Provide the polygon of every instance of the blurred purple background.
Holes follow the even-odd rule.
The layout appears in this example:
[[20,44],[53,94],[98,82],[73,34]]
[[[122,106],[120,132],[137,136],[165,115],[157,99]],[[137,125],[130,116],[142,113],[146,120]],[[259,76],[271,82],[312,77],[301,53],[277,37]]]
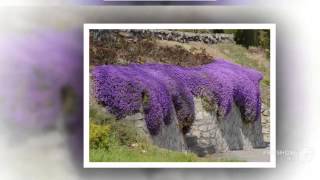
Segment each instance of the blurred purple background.
[[81,30],[68,30],[64,31],[48,29],[46,30],[35,30],[31,32],[27,32],[23,34],[9,35],[1,39],[0,43],[0,47],[3,52],[1,56],[8,61],[2,62],[7,65],[6,69],[11,71],[6,74],[7,78],[2,84],[4,88],[1,91],[3,110],[10,113],[8,118],[12,119],[17,124],[23,126],[43,128],[47,128],[54,125],[58,119],[62,116],[63,107],[62,94],[64,89],[69,87],[73,89],[80,100],[82,97],[82,37]]

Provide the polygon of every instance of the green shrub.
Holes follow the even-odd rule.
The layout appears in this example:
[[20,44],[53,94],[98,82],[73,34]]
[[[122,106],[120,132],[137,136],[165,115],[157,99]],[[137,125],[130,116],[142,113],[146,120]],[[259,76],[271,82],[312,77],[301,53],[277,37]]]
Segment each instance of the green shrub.
[[117,120],[114,116],[110,114],[105,112],[104,107],[93,101],[90,107],[90,144],[92,144],[92,148],[100,147],[100,146],[105,148],[110,145],[110,141],[114,145],[122,145],[129,146],[134,143],[138,142],[140,137],[137,131],[134,126],[133,122],[129,121],[123,121]]
[[90,132],[89,136],[90,140],[90,149],[104,149],[108,150],[113,143],[111,138],[110,135],[110,126],[106,125],[98,125],[91,122],[90,125]]

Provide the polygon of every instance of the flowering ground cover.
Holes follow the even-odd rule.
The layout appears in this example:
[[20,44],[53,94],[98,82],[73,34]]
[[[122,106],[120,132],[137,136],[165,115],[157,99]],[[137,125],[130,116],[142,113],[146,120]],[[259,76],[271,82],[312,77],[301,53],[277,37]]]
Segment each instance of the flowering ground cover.
[[237,65],[221,59],[216,59],[212,63],[200,66],[190,67],[183,67],[174,65],[162,64],[130,64],[125,66],[121,65],[106,65],[96,66],[92,71],[95,95],[99,103],[103,104],[110,112],[119,118],[136,113],[143,109],[145,116],[147,127],[152,135],[156,135],[159,131],[162,121],[165,125],[170,123],[171,116],[174,110],[183,129],[187,129],[194,118],[194,106],[193,97],[196,96],[204,98],[209,101],[212,108],[216,111],[219,118],[222,119],[230,112],[233,102],[238,106],[242,114],[244,121],[254,121],[259,118],[261,103],[259,84],[262,78],[262,74],[255,70]]

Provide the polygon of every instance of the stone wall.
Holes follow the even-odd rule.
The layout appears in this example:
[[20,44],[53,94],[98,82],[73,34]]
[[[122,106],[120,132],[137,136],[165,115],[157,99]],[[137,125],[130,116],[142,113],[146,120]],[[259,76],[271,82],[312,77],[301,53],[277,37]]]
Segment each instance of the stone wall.
[[263,104],[262,103],[261,110],[261,116],[262,130],[264,138],[264,140],[265,142],[270,143],[270,109],[267,105]]
[[200,156],[206,156],[204,155],[220,152],[225,152],[233,150],[246,150],[254,148],[258,148],[266,146],[264,145],[261,123],[260,119],[252,123],[246,123],[242,120],[240,112],[236,105],[233,105],[231,112],[222,120],[218,120],[217,117],[216,112],[207,112],[203,107],[202,99],[194,98],[195,104],[196,118],[188,133],[184,134],[181,132],[178,126],[178,121],[175,114],[172,117],[172,123],[166,127],[163,123],[159,134],[155,136],[150,136],[147,129],[142,113],[138,113],[132,116],[128,116],[123,120],[134,121],[136,126],[139,130],[142,133],[149,138],[152,143],[160,147],[178,151],[190,151],[195,153]]
[[[151,30],[153,29],[143,30],[132,29],[128,30],[113,30],[112,33],[115,33],[120,35],[126,38],[134,40],[139,39],[143,39],[151,37],[161,40],[175,41],[183,43],[194,42],[202,42],[206,44],[228,43],[235,43],[233,34],[215,33],[197,33],[187,32],[168,30]],[[99,38],[105,36],[110,35],[110,31],[106,30],[98,30],[92,32],[94,38]]]
[[[194,98],[195,106],[195,119],[188,133],[184,134],[180,130],[177,117],[175,113],[172,114],[170,125],[161,124],[160,132],[155,136],[150,135],[146,125],[143,113],[137,113],[131,116],[127,116],[120,121],[133,121],[135,126],[141,134],[149,139],[150,142],[162,148],[178,151],[190,151],[195,153],[199,156],[203,156],[214,153],[231,151],[232,150],[246,150],[254,148],[265,147],[262,131],[261,119],[252,123],[246,123],[242,120],[240,111],[234,103],[230,113],[222,120],[218,120],[216,112],[208,112],[204,107],[204,102],[199,98]],[[90,81],[90,106],[94,100],[92,81]],[[102,112],[108,113],[105,108],[101,108]],[[262,111],[262,114],[266,114],[267,112]]]
[[263,147],[264,145],[261,123],[261,121],[259,120],[252,123],[247,123],[242,120],[240,112],[238,108],[234,103],[230,113],[222,120],[218,120],[217,117],[216,112],[209,112],[204,109],[203,106],[202,100],[198,98],[195,98],[195,105],[196,117],[191,129],[185,136],[186,142],[189,149],[194,152],[200,156],[216,152],[226,152],[232,150],[247,150],[249,149]]
[[172,114],[171,120],[172,120],[170,124],[166,125],[162,122],[160,131],[159,132],[156,136],[152,136],[150,135],[145,122],[143,113],[136,113],[135,115],[129,116],[128,116],[122,120],[129,121],[134,121],[134,123],[138,130],[142,135],[147,137],[151,142],[159,147],[177,151],[185,151],[188,149],[185,141],[183,133],[180,130],[178,126],[178,122],[177,117],[175,113]]

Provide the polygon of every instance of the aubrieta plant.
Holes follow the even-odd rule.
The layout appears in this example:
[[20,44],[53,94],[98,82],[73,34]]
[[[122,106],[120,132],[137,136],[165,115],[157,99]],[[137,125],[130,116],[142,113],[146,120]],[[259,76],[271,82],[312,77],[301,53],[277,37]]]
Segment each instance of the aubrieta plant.
[[261,73],[255,70],[237,65],[224,60],[215,59],[212,63],[200,66],[192,67],[183,67],[165,64],[131,64],[126,66],[116,65],[104,65],[95,67],[92,71],[92,77],[94,84],[95,95],[98,102],[106,106],[107,110],[119,118],[139,112],[144,111],[146,123],[151,135],[157,135],[160,129],[162,123],[169,124],[175,112],[182,129],[185,133],[195,117],[194,97],[199,97],[209,102],[209,109],[216,112],[219,120],[223,120],[231,110],[233,102],[237,105],[242,115],[242,119],[247,122],[251,122],[259,119],[261,104],[259,83],[263,77]]

